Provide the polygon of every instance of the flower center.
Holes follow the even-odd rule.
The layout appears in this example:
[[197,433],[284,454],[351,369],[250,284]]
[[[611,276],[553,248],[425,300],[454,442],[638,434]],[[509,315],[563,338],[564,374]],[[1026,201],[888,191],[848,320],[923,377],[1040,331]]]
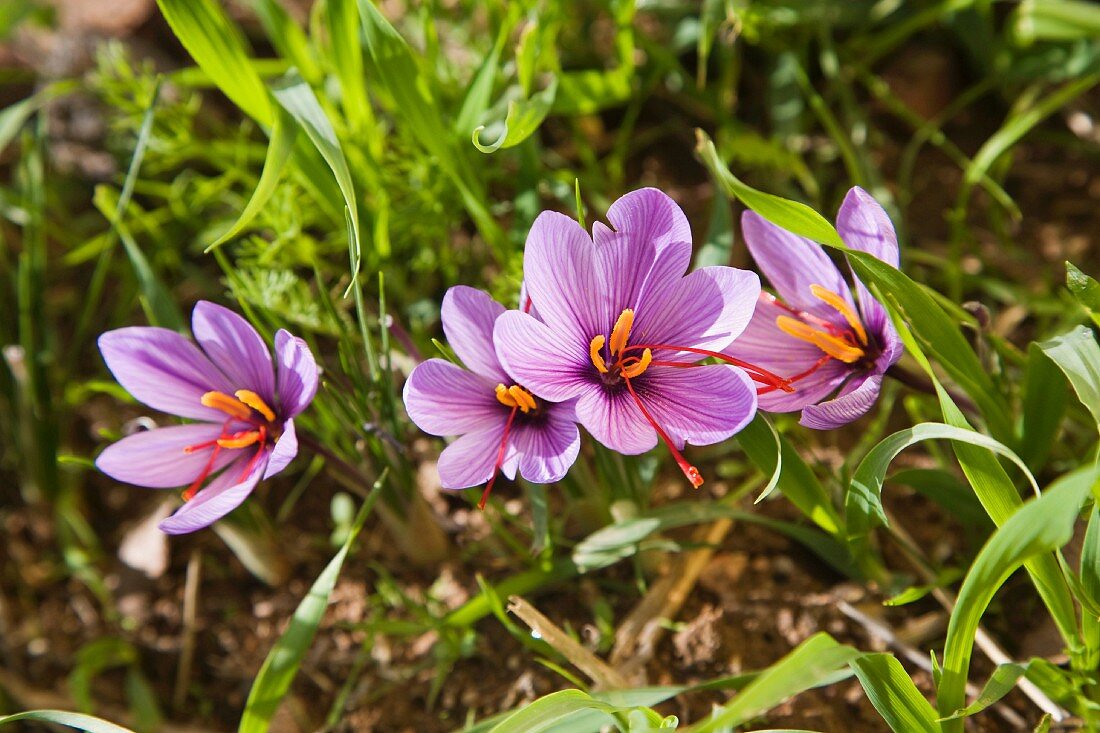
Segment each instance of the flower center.
[[538,410],[538,404],[532,394],[522,387],[518,385],[513,385],[507,388],[502,384],[498,384],[495,389],[495,396],[500,403],[510,408],[517,408],[525,414],[533,410]]
[[500,473],[505,457],[509,435],[516,416],[518,412],[525,414],[538,413],[540,405],[533,395],[520,385],[512,385],[507,387],[502,383],[497,385],[494,391],[497,400],[506,407],[511,409],[501,437],[497,458],[493,474],[487,483],[478,504],[478,509],[484,509],[497,477]]
[[[793,311],[797,317],[783,315],[777,317],[776,324],[780,330],[793,337],[815,345],[829,357],[852,365],[865,357],[868,340],[866,331],[858,315],[852,307],[841,295],[814,283],[810,288],[813,295],[835,309],[849,325],[848,329],[841,328],[834,324],[799,311]],[[806,321],[814,321],[812,325]]]
[[[223,423],[221,436],[214,440],[187,446],[182,450],[188,454],[207,449],[211,450],[207,463],[199,475],[181,495],[186,502],[192,499],[212,472],[218,456],[223,449],[240,449],[258,445],[256,451],[240,476],[241,481],[250,473],[263,454],[263,450],[269,439],[278,437],[275,424],[276,414],[257,393],[250,390],[238,390],[232,396],[216,391],[205,392],[200,399],[201,404],[225,413],[229,418]],[[252,428],[230,432],[229,427],[233,422],[247,422]]]
[[[644,348],[640,357],[636,356],[627,356],[627,345],[634,318],[634,310],[625,308],[616,321],[611,333],[609,343],[603,334],[598,334],[590,341],[589,348],[590,359],[599,373],[607,376],[605,380],[614,383],[621,377],[627,379],[636,378],[646,371],[652,362],[652,352],[650,348]],[[606,344],[609,355],[616,359],[609,368],[602,354]]]

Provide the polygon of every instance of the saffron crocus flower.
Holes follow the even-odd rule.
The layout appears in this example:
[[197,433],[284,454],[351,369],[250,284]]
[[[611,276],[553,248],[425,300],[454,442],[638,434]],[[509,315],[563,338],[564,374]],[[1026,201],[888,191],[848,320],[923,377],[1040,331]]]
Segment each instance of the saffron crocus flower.
[[[759,398],[760,409],[772,412],[802,411],[800,424],[814,429],[831,429],[853,421],[869,411],[880,393],[883,375],[902,355],[903,347],[884,307],[874,298],[860,280],[854,276],[856,301],[844,277],[819,244],[786,231],[748,210],[742,217],[744,239],[755,261],[776,291],[776,297],[762,292],[754,317],[745,332],[726,350],[729,354],[761,365],[786,377],[794,391],[785,393],[765,387]],[[882,207],[864,190],[856,186],[847,195],[837,215],[837,229],[847,247],[864,251],[897,268],[900,253],[893,225]]]
[[538,398],[551,402],[576,400],[576,417],[599,442],[626,455],[649,451],[661,437],[694,487],[703,483],[698,471],[680,453],[686,443],[706,446],[734,435],[753,417],[757,405],[754,385],[743,370],[724,363],[689,369],[729,345],[748,323],[761,288],[756,274],[728,267],[706,267],[684,276],[691,258],[691,232],[682,211],[668,196],[654,189],[642,189],[623,196],[610,207],[607,217],[614,229],[596,223],[593,240],[571,217],[545,211],[535,221],[527,238],[524,265],[526,291],[541,318],[513,310],[499,317],[494,331],[497,353],[507,372]]
[[317,390],[318,371],[307,343],[282,329],[275,335],[275,365],[261,336],[242,316],[213,303],[201,301],[193,308],[192,331],[199,346],[172,330],[152,327],[127,327],[103,333],[98,342],[105,362],[119,383],[137,400],[154,409],[196,421],[189,424],[158,428],[128,436],[103,450],[95,462],[99,469],[117,480],[149,488],[183,488],[184,505],[158,526],[168,534],[183,534],[206,527],[241,504],[260,480],[282,471],[296,455],[298,446],[293,418],[308,406]]
[[580,440],[572,404],[552,404],[535,397],[524,385],[516,382],[502,367],[493,346],[493,324],[506,309],[483,291],[463,286],[450,287],[442,303],[441,316],[446,339],[466,369],[442,359],[430,359],[418,365],[407,378],[403,393],[406,409],[413,422],[424,431],[438,436],[461,436],[442,451],[437,464],[442,486],[447,489],[463,489],[487,483],[479,504],[482,509],[500,472],[512,480],[517,472],[527,480],[538,484],[561,480],[578,456]]

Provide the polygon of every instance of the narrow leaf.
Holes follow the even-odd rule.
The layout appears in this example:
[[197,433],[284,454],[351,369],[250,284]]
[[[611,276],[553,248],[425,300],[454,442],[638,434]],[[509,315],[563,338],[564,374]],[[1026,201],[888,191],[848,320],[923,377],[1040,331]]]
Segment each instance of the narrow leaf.
[[919,691],[898,660],[890,653],[867,654],[852,661],[851,665],[872,704],[895,733],[939,733],[934,709]]

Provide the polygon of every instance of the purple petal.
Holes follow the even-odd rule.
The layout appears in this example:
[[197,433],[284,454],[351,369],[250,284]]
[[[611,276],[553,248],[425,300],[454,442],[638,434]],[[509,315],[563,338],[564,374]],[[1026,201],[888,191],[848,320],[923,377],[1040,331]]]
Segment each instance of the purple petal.
[[529,426],[518,421],[513,429],[513,442],[519,454],[519,472],[526,480],[536,483],[547,483],[560,480],[576,460],[580,446],[579,430],[573,420],[561,416],[555,406],[542,422]]
[[193,343],[172,330],[152,327],[127,327],[106,332],[99,337],[98,344],[106,364],[122,387],[141,402],[156,410],[183,417],[210,422],[222,422],[226,417],[225,413],[202,405],[200,401],[203,394],[209,391],[231,392],[236,388],[216,366]]
[[[186,447],[216,440],[223,433],[221,424],[202,423],[198,424],[164,427],[136,433],[120,440],[105,448],[96,459],[97,468],[118,481],[149,488],[170,488],[188,485],[196,479],[207,466],[213,449],[198,450],[193,453],[184,452]],[[240,455],[240,450],[223,450],[219,454],[211,470],[215,472],[227,465]]]
[[242,503],[253,490],[263,474],[268,461],[266,455],[255,462],[247,474],[242,477],[242,473],[254,456],[252,451],[238,459],[188,501],[173,515],[159,524],[159,528],[167,534],[182,534],[192,532],[206,527],[223,517]]
[[[690,226],[681,208],[662,191],[652,188],[643,188],[623,195],[609,207],[606,217],[616,232],[627,235],[632,242],[660,247],[672,242],[692,243]],[[594,227],[596,245],[603,245],[602,239],[611,233],[604,227]]]
[[724,364],[691,368],[651,366],[642,377],[649,378],[644,388],[636,388],[652,418],[672,439],[678,448],[682,448],[685,442],[695,445],[708,445],[725,440],[742,429],[755,415],[757,403],[756,389],[751,380],[742,370]]
[[767,278],[781,299],[794,308],[810,313],[847,328],[841,315],[831,306],[812,295],[810,286],[816,284],[838,294],[850,305],[854,307],[850,290],[841,273],[818,244],[787,231],[769,222],[754,212],[746,211],[742,218],[742,230],[747,245],[758,267]]
[[835,399],[807,407],[803,410],[800,424],[809,428],[823,430],[834,429],[860,418],[870,410],[879,396],[883,377],[877,373],[867,377],[858,377],[844,387],[840,395]]
[[594,265],[595,247],[585,231],[572,219],[556,212],[544,212],[534,221],[526,242],[524,258],[524,273],[528,293],[543,320],[559,335],[558,341],[587,343],[594,335],[608,329],[601,306],[603,289],[598,272]]
[[625,233],[611,233],[602,237],[596,252],[596,267],[600,274],[598,279],[602,284],[601,289],[588,294],[590,299],[598,302],[601,313],[596,333],[608,334],[624,309],[634,309],[637,315],[642,310],[641,297],[643,290],[670,286],[682,277],[690,261],[690,244],[682,242],[671,248],[664,262],[658,267],[658,248],[651,242],[636,239]]
[[192,330],[196,340],[210,359],[227,377],[234,386],[234,390],[245,389],[256,391],[266,402],[273,403],[275,398],[273,368],[270,354],[262,338],[252,325],[240,315],[219,305],[206,301],[200,301],[195,305],[192,315]]
[[595,384],[589,384],[578,400],[576,406],[576,413],[579,421],[597,441],[611,449],[627,455],[644,453],[656,446],[658,439],[656,432],[642,414],[626,389],[612,393]]
[[[502,418],[497,425],[475,432],[468,433],[449,444],[440,455],[437,466],[442,486],[446,489],[462,489],[486,483],[493,476],[499,454],[504,425],[506,418]],[[518,454],[513,440],[509,440],[505,453],[505,462],[501,469],[508,478],[514,478],[518,460]]]
[[318,387],[318,369],[312,353],[304,340],[294,336],[281,328],[275,335],[275,349],[278,368],[278,386],[280,413],[281,419],[290,419],[301,413],[312,402]]
[[494,300],[486,292],[465,286],[456,286],[449,289],[444,298],[441,310],[443,328],[449,345],[467,368],[474,373],[499,382],[508,381],[508,377],[498,361],[493,343],[493,326],[498,316],[505,312],[505,308]]
[[266,479],[282,471],[291,462],[298,452],[298,443],[293,420],[286,420],[283,426],[283,433],[273,446],[263,478]]
[[496,384],[493,380],[472,373],[442,359],[431,359],[418,365],[409,376],[404,387],[404,403],[411,420],[421,429],[434,435],[447,436],[479,431],[500,423],[507,415],[507,408],[496,399],[494,391]]
[[516,311],[508,311],[497,319],[494,332],[497,356],[511,378],[540,398],[553,402],[559,402],[576,396],[588,383],[589,376],[596,372],[583,341],[565,340],[547,325],[526,314]]
[[[854,187],[847,194],[837,216],[838,231],[847,246],[870,254],[895,268],[899,266],[899,249],[896,234],[892,223],[883,208],[862,188]],[[859,279],[855,277],[857,294],[864,322],[873,333],[887,328],[888,316],[884,308],[870,293]]]

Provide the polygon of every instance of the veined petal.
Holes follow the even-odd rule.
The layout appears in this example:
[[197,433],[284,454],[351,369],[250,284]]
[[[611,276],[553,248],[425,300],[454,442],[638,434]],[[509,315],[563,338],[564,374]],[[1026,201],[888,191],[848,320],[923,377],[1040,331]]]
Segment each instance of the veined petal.
[[98,344],[105,362],[120,385],[139,401],[156,410],[183,417],[210,422],[223,422],[226,413],[201,405],[202,395],[210,390],[231,394],[237,389],[196,345],[179,334],[168,329],[153,327],[127,327],[106,332],[99,337]]
[[578,456],[580,445],[579,429],[574,421],[560,415],[555,404],[543,421],[534,425],[518,423],[513,428],[514,443],[519,455],[519,473],[525,479],[534,483],[547,483],[560,480],[568,471]]
[[[847,194],[837,216],[837,230],[847,246],[870,254],[895,268],[899,266],[899,248],[893,224],[884,210],[866,191],[859,187],[854,187]],[[871,294],[859,278],[855,277],[857,295],[864,322],[872,333],[887,329],[889,319],[884,307]]]
[[544,322],[558,334],[558,340],[587,342],[593,336],[610,327],[604,323],[602,303],[603,284],[594,263],[596,248],[586,232],[572,219],[559,213],[546,211],[540,214],[533,224],[526,240],[524,259],[524,272],[527,291]]
[[418,365],[406,380],[403,394],[405,406],[411,420],[425,432],[442,436],[455,435],[484,430],[499,423],[507,413],[507,409],[496,399],[494,391],[496,384],[493,380],[472,373],[442,359],[431,359]]
[[[666,193],[654,188],[643,188],[627,193],[618,199],[609,207],[606,217],[616,232],[627,234],[632,241],[655,246],[660,248],[672,242],[692,243],[690,226],[681,208]],[[597,246],[604,244],[601,239],[610,233],[606,228],[593,227]]]
[[255,462],[247,475],[241,475],[254,456],[254,452],[247,452],[204,487],[169,518],[160,523],[159,528],[167,534],[183,534],[205,528],[227,514],[241,504],[253,490],[266,469],[270,448],[264,448],[265,455]]
[[726,439],[740,431],[755,415],[757,404],[756,387],[741,369],[726,365],[713,365],[693,368],[651,367],[644,376],[648,378],[645,388],[637,391],[650,414],[680,449],[686,442],[695,445],[709,445]]
[[[449,444],[439,456],[437,467],[443,488],[453,490],[468,488],[486,483],[493,475],[499,454],[504,427],[507,417],[503,416],[494,426],[474,432],[467,433]],[[505,450],[505,461],[501,471],[509,478],[514,478],[519,454],[511,437]]]
[[266,479],[282,471],[291,462],[298,452],[298,443],[293,420],[286,420],[283,426],[283,432],[272,448],[270,457],[262,478]]
[[547,325],[526,314],[516,311],[509,311],[498,317],[494,330],[494,338],[498,358],[511,378],[540,398],[553,402],[559,402],[576,396],[588,382],[587,376],[596,372],[586,348],[588,341],[564,340]]
[[[575,407],[578,420],[595,439],[610,449],[629,455],[644,453],[656,446],[658,435],[640,411],[625,387],[617,391],[608,391],[599,385],[589,383],[579,398]],[[644,376],[635,381],[644,380]]]
[[505,312],[505,308],[484,291],[465,286],[456,286],[449,289],[444,298],[441,310],[443,328],[449,345],[468,369],[476,374],[502,382],[508,378],[497,357],[493,343],[493,326],[498,316]]
[[823,430],[838,428],[863,416],[872,408],[881,391],[882,375],[875,374],[854,379],[846,385],[837,398],[804,408],[799,424],[809,428]]
[[[596,267],[600,274],[599,279],[603,288],[592,295],[598,303],[601,311],[598,330],[592,333],[608,333],[624,309],[638,310],[641,306],[640,296],[656,265],[659,249],[651,242],[638,239],[624,232],[615,232],[602,236],[596,251]],[[690,258],[690,243],[676,243],[680,246],[673,246],[668,258],[672,267],[664,266],[656,277],[659,283],[680,278],[686,269]],[[678,271],[668,272],[678,266]]]
[[278,368],[278,403],[281,407],[280,418],[289,420],[302,412],[314,398],[318,387],[318,370],[313,354],[304,340],[291,334],[281,328],[275,335],[275,349]]
[[782,300],[792,307],[846,327],[846,323],[837,310],[815,297],[810,290],[811,285],[817,284],[839,295],[849,305],[854,307],[850,290],[841,273],[818,244],[778,227],[752,211],[746,211],[742,218],[742,229],[746,244],[756,263]]
[[195,339],[212,362],[225,374],[236,389],[246,389],[256,392],[270,405],[275,399],[275,377],[270,354],[262,338],[253,326],[241,316],[233,311],[208,301],[200,301],[195,305],[192,315],[192,329]]
[[[188,485],[198,477],[207,466],[213,449],[209,448],[189,453],[184,451],[186,447],[217,440],[222,433],[222,424],[201,423],[157,428],[132,434],[106,447],[95,460],[97,468],[118,481],[148,488],[170,488]],[[217,471],[230,463],[240,455],[240,450],[222,449],[215,461],[212,471]]]

